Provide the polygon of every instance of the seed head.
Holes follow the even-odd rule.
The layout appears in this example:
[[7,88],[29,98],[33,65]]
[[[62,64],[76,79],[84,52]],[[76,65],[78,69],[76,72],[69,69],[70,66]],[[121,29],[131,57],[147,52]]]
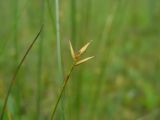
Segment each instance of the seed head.
[[76,66],[86,62],[91,59],[95,57],[94,56],[85,58],[85,59],[80,60],[80,57],[83,56],[81,55],[85,53],[88,47],[91,43],[92,41],[89,42],[82,47],[78,52],[78,53],[75,52],[73,48],[70,40],[69,39],[69,43],[71,54],[71,55],[74,61]]

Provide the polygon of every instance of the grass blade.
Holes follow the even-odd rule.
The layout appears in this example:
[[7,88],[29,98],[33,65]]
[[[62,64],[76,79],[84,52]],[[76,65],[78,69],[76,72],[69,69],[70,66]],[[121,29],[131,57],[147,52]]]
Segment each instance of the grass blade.
[[24,61],[32,48],[34,44],[37,40],[43,28],[43,25],[37,35],[33,41],[30,45],[23,57],[20,62],[20,63],[17,68],[12,78],[11,82],[9,86],[8,91],[6,95],[4,103],[1,114],[0,119],[1,120],[3,120],[4,114],[7,104],[9,96],[11,92],[13,86],[16,81],[17,76],[20,69]]
[[[36,104],[36,119],[38,120],[40,119],[41,105],[41,98],[42,82],[42,64],[43,48],[43,44],[44,32],[42,32],[40,38],[39,44],[38,47],[39,45],[38,52],[38,57],[37,72],[37,89]],[[44,22],[44,13],[45,7],[44,0],[41,0],[41,4],[40,23],[43,24]]]

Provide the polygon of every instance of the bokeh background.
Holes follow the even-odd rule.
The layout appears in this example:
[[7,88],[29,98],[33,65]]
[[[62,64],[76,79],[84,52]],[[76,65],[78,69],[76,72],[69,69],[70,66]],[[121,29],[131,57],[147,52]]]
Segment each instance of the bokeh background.
[[[160,120],[160,61],[160,0],[59,0],[60,34],[61,54],[58,54],[57,44],[56,13],[55,9],[56,7],[55,0],[0,0],[0,87],[0,112],[1,110],[8,87],[16,68],[28,47],[35,37],[40,29],[41,25],[44,24],[44,29],[34,46],[28,55],[20,70],[10,96],[5,114],[5,120],[46,120],[50,118],[52,108],[55,103],[59,93],[59,90],[63,82],[62,78],[66,76],[73,61],[70,54],[68,40],[71,40],[75,49],[77,50],[90,40],[94,40],[88,49],[86,56],[96,55],[96,57],[88,62],[77,67],[72,74],[64,95],[56,113],[56,120]],[[61,62],[58,58],[62,58]]]

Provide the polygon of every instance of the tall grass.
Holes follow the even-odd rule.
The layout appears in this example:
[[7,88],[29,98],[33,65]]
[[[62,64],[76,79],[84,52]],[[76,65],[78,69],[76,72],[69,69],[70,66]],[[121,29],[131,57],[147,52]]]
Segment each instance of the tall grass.
[[47,7],[46,8],[48,11],[48,13],[52,22],[51,22],[53,30],[54,35],[56,33],[56,29],[55,22],[56,24],[55,20],[55,17],[53,12],[52,11],[52,5],[50,1],[48,0],[46,0]]
[[71,16],[70,14],[71,18],[71,21],[70,19],[71,23],[71,39],[73,43],[73,46],[76,46],[76,39],[77,35],[76,22],[76,18],[77,20],[76,16],[77,10],[76,8],[77,4],[76,0],[71,0],[71,10],[70,8],[71,12]]
[[[61,44],[60,27],[60,10],[59,5],[60,7],[59,0],[55,0],[55,9],[56,23],[56,40],[57,54],[57,59],[58,63],[57,61],[58,65],[58,78],[61,84],[63,81],[62,81],[64,78],[63,70],[62,59]],[[63,99],[62,97],[61,107],[62,111],[62,115],[63,117],[61,118],[65,119],[64,110]]]
[[14,84],[15,84],[17,76],[22,65],[26,58],[33,46],[40,34],[42,30],[43,26],[42,26],[39,32],[33,41],[28,48],[26,52],[22,58],[19,64],[18,65],[18,66],[15,71],[15,73],[14,73],[11,81],[7,92],[6,95],[3,106],[2,111],[0,116],[0,120],[3,120],[4,114],[7,106],[9,95],[10,95]]
[[[45,32],[41,34],[41,38],[28,61],[27,64],[17,78],[15,87],[11,90],[13,93],[9,100],[6,112],[11,119],[49,119],[50,115],[50,104],[55,104],[58,96],[56,94],[64,79],[63,71],[67,72],[71,60],[69,56],[67,40],[71,40],[75,49],[82,45],[84,41],[93,40],[92,49],[87,52],[95,53],[96,57],[94,61],[75,70],[70,81],[65,88],[65,92],[59,100],[55,114],[55,119],[78,120],[114,119],[112,120],[123,119],[140,118],[157,110],[159,106],[159,65],[159,36],[159,20],[160,2],[157,0],[137,0],[133,1],[123,0],[58,0],[35,1],[27,0],[15,0],[11,2],[10,0],[1,1],[0,8],[0,81],[0,111],[2,108],[2,100],[5,94],[5,90],[13,67],[12,63],[17,64],[22,54],[20,50],[28,43],[29,35],[30,37],[38,23],[45,23]],[[20,102],[17,102],[18,96],[20,90]],[[159,116],[154,114],[153,117],[147,119],[154,119],[154,116]],[[28,8],[26,3],[31,4]]]
[[[20,21],[18,17],[18,14],[19,10],[18,12],[19,6],[19,0],[16,0],[13,2],[14,6],[13,4],[14,9],[13,7],[14,11],[13,9],[14,21],[14,25],[13,30],[14,28],[14,35],[13,37],[14,41],[14,45],[15,51],[14,49],[15,53],[14,58],[14,64],[15,62],[14,68],[18,65],[19,57],[19,47],[18,49],[19,45],[18,32],[18,24]],[[21,82],[17,80],[16,87],[14,92],[15,98],[17,102],[16,101],[17,105],[16,103],[17,109],[16,107],[17,111],[16,109],[17,118],[20,119],[21,102],[21,97],[20,93],[21,87]]]
[[[36,104],[37,104],[36,109],[36,119],[39,120],[41,117],[41,103],[42,95],[41,97],[42,93],[42,85],[43,85],[42,81],[42,77],[43,71],[42,73],[43,67],[42,69],[43,65],[42,65],[43,49],[44,49],[43,46],[44,32],[42,31],[40,38],[38,52],[38,57],[37,72],[37,92],[36,97],[37,95]],[[40,5],[41,10],[40,15],[40,24],[44,24],[44,18],[45,8],[45,4],[44,0],[41,0],[41,5],[40,3],[41,7]]]
[[59,4],[59,0],[55,0],[55,4],[56,18],[56,36],[57,50],[57,55],[58,65],[59,77],[61,81],[64,77],[63,76],[62,58],[61,51],[61,46],[60,31],[60,19]]

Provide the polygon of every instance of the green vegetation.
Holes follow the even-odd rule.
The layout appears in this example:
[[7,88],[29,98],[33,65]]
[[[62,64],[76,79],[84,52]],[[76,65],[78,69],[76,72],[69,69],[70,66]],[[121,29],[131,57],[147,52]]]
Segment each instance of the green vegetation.
[[[38,1],[24,0],[1,0],[0,3],[0,76],[0,114],[2,114],[4,103],[10,84],[12,84],[14,74],[16,77],[15,83],[12,87],[8,100],[3,120],[50,120],[52,110],[61,92],[60,90],[63,85],[64,79],[73,63],[72,57],[70,54],[69,39],[73,44],[73,48],[77,50],[86,43],[91,40],[93,41],[85,56],[92,55],[96,57],[92,60],[75,68],[62,94],[61,101],[56,110],[54,118],[57,120],[143,120],[158,120],[160,117],[160,97],[159,93],[160,89],[160,24],[160,1],[156,0],[67,0],[42,0]],[[44,25],[43,30],[32,48],[27,55],[24,62],[22,59],[25,53],[40,29],[42,24]],[[16,69],[20,64],[20,68]],[[16,72],[18,69],[18,75]]]

